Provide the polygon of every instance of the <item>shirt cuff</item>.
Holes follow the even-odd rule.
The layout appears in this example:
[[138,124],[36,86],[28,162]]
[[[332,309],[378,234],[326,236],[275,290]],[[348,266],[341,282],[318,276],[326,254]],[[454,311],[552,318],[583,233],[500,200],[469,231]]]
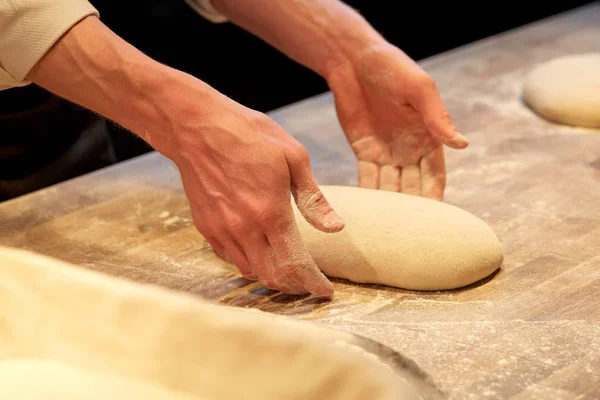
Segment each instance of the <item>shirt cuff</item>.
[[0,31],[2,35],[0,39],[0,67],[16,81],[14,86],[24,83],[25,77],[33,67],[67,31],[85,17],[91,15],[99,16],[98,11],[86,0],[24,0],[17,2],[5,2],[11,5],[0,5]]
[[222,14],[213,7],[210,0],[185,0],[186,3],[199,14],[203,17],[210,21],[214,23],[221,23],[228,22],[227,17]]

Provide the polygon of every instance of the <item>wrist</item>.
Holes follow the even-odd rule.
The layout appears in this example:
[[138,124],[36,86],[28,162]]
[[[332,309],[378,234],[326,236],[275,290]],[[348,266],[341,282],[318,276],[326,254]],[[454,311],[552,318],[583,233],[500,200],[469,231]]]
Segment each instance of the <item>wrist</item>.
[[330,32],[327,36],[330,38],[329,45],[330,52],[329,57],[324,64],[320,73],[323,78],[329,81],[330,76],[339,72],[339,71],[348,69],[359,62],[363,55],[389,45],[389,44],[361,15],[348,8],[345,13],[344,18],[340,18],[336,24],[330,28]]
[[333,93],[346,90],[351,82],[367,77],[375,70],[379,70],[385,72],[386,65],[381,63],[381,59],[390,54],[398,55],[401,57],[407,57],[400,49],[385,40],[372,43],[369,45],[358,48],[347,57],[345,58],[344,62],[333,65],[327,72],[325,78],[330,89]]
[[148,65],[141,66],[133,77],[129,86],[132,90],[127,93],[130,99],[129,108],[123,116],[124,121],[123,125],[146,141],[150,146],[175,162],[180,148],[180,135],[188,131],[185,125],[191,121],[198,123],[206,119],[214,109],[214,97],[220,93],[195,77],[153,61]]

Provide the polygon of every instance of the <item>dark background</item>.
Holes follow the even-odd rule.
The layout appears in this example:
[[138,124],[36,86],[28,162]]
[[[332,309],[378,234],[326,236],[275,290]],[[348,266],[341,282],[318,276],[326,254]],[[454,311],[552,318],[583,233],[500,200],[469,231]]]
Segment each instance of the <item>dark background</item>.
[[[124,2],[130,8],[116,7],[117,1],[92,0],[100,12],[104,22],[120,35],[150,56],[169,65],[193,74],[242,104],[261,111],[267,111],[325,91],[328,87],[319,76],[292,61],[260,40],[229,23],[215,24],[207,21],[197,14],[182,0],[136,0]],[[414,59],[418,60],[590,2],[590,1],[522,2],[500,1],[476,2],[442,1],[438,3],[413,1],[367,1],[349,0],[345,2],[358,10],[387,40],[399,47]]]

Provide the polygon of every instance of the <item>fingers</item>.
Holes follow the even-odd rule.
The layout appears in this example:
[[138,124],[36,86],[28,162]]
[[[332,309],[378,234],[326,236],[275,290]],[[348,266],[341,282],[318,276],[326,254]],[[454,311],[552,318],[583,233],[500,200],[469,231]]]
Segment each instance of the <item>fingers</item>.
[[373,162],[363,161],[359,161],[359,187],[383,190],[387,191],[400,192],[413,195],[421,195],[421,174],[417,165],[410,165],[403,168],[392,165],[386,165],[380,166]]
[[359,161],[359,186],[363,187],[395,192],[400,192],[405,194],[426,197],[442,201],[446,182],[446,172],[443,146],[440,145],[431,152],[422,157],[418,164],[399,167],[392,165],[387,165],[379,166],[373,162]]
[[316,228],[324,232],[338,232],[344,228],[344,221],[333,209],[316,183],[312,174],[308,153],[302,145],[298,144],[286,153],[286,160],[290,171],[291,187],[292,194],[300,212],[307,221]]
[[380,179],[379,188],[380,190],[398,192],[401,190],[401,181],[400,168],[392,165],[383,165],[380,170]]
[[302,281],[294,276],[289,276],[286,272],[278,263],[273,250],[267,238],[260,227],[257,226],[252,233],[243,238],[240,238],[243,247],[248,249],[248,257],[250,266],[252,267],[253,275],[263,286],[270,289],[277,290],[290,294],[302,294],[307,292]]
[[418,88],[418,96],[415,97],[415,106],[421,113],[425,124],[429,131],[443,143],[448,146],[457,149],[462,149],[468,147],[468,140],[458,132],[452,121],[450,116],[443,103],[434,80],[429,75],[426,75],[420,80]]
[[[290,294],[303,294],[308,293],[321,297],[331,297],[333,293],[333,286],[315,264],[303,242],[295,221],[290,202],[282,204],[282,209],[273,208],[267,213],[263,213],[261,218],[255,219],[231,213],[227,215],[226,221],[206,221],[194,216],[195,225],[202,232],[211,232],[203,235],[218,255],[235,266],[246,279],[259,281],[264,287]],[[209,227],[221,227],[218,231],[212,232]]]
[[442,201],[443,199],[446,182],[446,172],[443,146],[439,146],[431,152],[427,154],[421,159],[420,164],[421,179],[422,185],[421,192],[422,196]]
[[380,168],[375,162],[359,160],[358,163],[358,182],[360,187],[373,189],[377,189],[379,185],[379,176]]
[[[303,293],[308,292],[316,296],[323,297],[331,297],[334,291],[333,286],[316,265],[313,260],[304,244],[294,218],[290,205],[289,210],[282,214],[279,220],[264,226],[266,236],[273,252],[278,269],[278,276],[274,277],[274,283],[279,285],[283,282],[293,282],[301,285],[302,290],[297,291],[297,293]],[[294,286],[292,290],[298,290],[298,286]]]
[[219,257],[224,260],[224,261],[231,262],[229,255],[225,252],[224,248],[222,245],[215,237],[207,235],[203,235],[207,241],[211,246],[213,250],[217,255]]
[[230,239],[226,241],[224,246],[226,259],[231,263],[235,265],[242,275],[246,278],[250,280],[257,280],[258,278],[254,272],[252,267],[246,255],[246,253],[240,244],[234,240]]
[[402,193],[411,195],[420,196],[421,194],[421,172],[418,165],[409,165],[402,168],[401,175],[401,189]]
[[[225,225],[209,218],[204,218],[193,212],[192,217],[194,224],[211,246],[217,255],[225,261],[234,265],[244,277],[250,280],[257,280],[257,278],[243,248],[237,240],[231,233],[225,229]],[[231,227],[242,226],[230,222],[227,227]]]

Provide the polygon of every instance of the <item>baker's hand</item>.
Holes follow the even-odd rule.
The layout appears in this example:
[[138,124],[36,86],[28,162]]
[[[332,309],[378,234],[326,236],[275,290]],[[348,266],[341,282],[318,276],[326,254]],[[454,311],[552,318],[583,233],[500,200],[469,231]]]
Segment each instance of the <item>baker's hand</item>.
[[174,119],[173,131],[177,136],[175,153],[172,158],[180,171],[187,196],[190,202],[194,224],[221,257],[234,264],[246,278],[259,281],[265,287],[291,294],[311,294],[328,297],[333,293],[332,285],[314,263],[302,240],[294,218],[291,202],[292,194],[304,218],[320,231],[335,232],[343,229],[344,223],[330,206],[314,180],[306,149],[275,122],[265,115],[242,106],[217,92],[209,105],[203,104],[212,111],[203,118],[197,118],[193,111]]
[[446,175],[443,144],[460,150],[468,145],[467,139],[459,134],[443,104],[433,79],[402,51],[388,43],[358,54],[352,61],[335,69],[327,78],[335,99],[336,110],[342,127],[358,160],[359,186],[399,192],[442,200],[445,187]]
[[190,204],[194,223],[220,256],[229,260],[248,278],[258,280],[267,287],[290,293],[330,296],[334,291],[331,284],[313,262],[302,240],[294,218],[291,200],[292,194],[305,219],[319,230],[335,233],[343,228],[343,222],[331,208],[315,183],[306,150],[270,118],[240,105],[194,77],[156,62],[124,41],[111,31],[94,15],[82,20],[66,33],[30,71],[28,79],[56,94],[105,116],[138,135],[178,166]]

